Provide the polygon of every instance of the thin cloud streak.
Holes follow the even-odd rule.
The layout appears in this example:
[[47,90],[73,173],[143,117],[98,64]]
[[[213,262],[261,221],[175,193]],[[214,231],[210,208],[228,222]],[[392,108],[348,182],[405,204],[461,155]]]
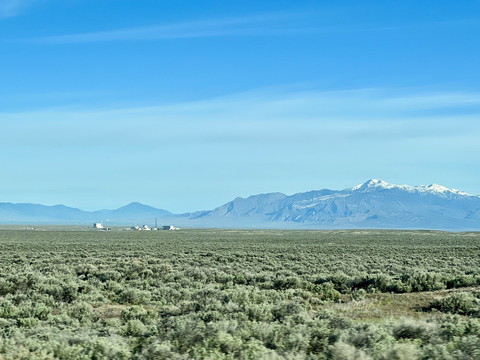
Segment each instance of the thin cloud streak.
[[12,17],[17,15],[25,8],[39,0],[1,0],[0,3],[0,19],[3,18]]
[[385,31],[408,30],[416,30],[429,27],[429,28],[433,27],[466,26],[464,25],[476,26],[480,25],[480,18],[468,18],[466,19],[449,20],[441,21],[435,21],[419,23],[414,23],[389,26],[372,26],[360,27],[353,29],[346,30],[349,31],[360,32],[379,31]]
[[176,23],[162,25],[138,27],[105,31],[45,37],[31,40],[49,44],[80,43],[115,41],[150,40],[228,36],[261,36],[306,33],[316,31],[314,28],[302,27],[291,27],[285,26],[285,20],[311,15],[298,13],[290,14],[276,13],[274,14],[268,14],[244,17],[217,19],[210,19]]
[[[407,177],[414,183],[455,183],[456,187],[473,194],[478,194],[478,159],[480,128],[480,93],[475,93],[369,89],[323,92],[319,91],[289,92],[268,88],[200,101],[145,107],[129,107],[106,110],[62,108],[12,114],[0,113],[0,158],[4,167],[9,170],[9,182],[4,187],[14,203],[24,199],[41,203],[45,197],[63,199],[59,189],[77,187],[94,187],[97,191],[85,190],[73,195],[80,207],[93,205],[108,194],[111,198],[123,199],[126,192],[138,200],[151,198],[152,189],[160,189],[158,195],[170,211],[181,212],[210,207],[199,193],[213,194],[212,203],[223,201],[216,197],[220,189],[225,189],[225,197],[238,196],[237,189],[248,194],[278,190],[288,193],[317,188],[317,181],[330,174],[340,177],[354,173],[362,180],[372,177],[398,178]],[[473,114],[423,116],[423,110],[459,108],[475,106]],[[460,173],[449,174],[445,169],[459,169]],[[177,199],[189,199],[184,204]]]
[[[409,139],[459,138],[480,135],[480,93],[431,93],[389,94],[378,89],[328,92],[315,91],[277,94],[260,90],[208,100],[160,106],[103,110],[53,109],[27,113],[0,114],[0,123],[4,123],[4,130],[0,137],[1,143],[10,146],[40,145],[77,146],[160,146],[158,134],[169,133],[168,137],[161,137],[161,143],[171,145],[226,143],[294,143],[324,141],[329,142],[333,139],[350,142],[393,141]],[[438,114],[449,108],[461,110],[465,106],[473,108],[470,114]],[[90,128],[96,128],[99,132],[92,134]],[[139,129],[151,129],[147,133]],[[40,138],[38,132],[45,132]],[[425,110],[434,112],[429,114]]]
[[158,40],[234,36],[274,36],[304,34],[323,34],[355,32],[386,31],[406,30],[427,27],[470,25],[478,25],[480,20],[477,18],[448,21],[438,21],[422,23],[404,24],[396,26],[381,26],[365,27],[362,23],[327,25],[330,21],[316,12],[302,13],[269,13],[249,16],[215,19],[215,18],[159,25],[135,27],[103,31],[41,37],[26,40],[47,44],[91,43],[96,42],[145,40]]

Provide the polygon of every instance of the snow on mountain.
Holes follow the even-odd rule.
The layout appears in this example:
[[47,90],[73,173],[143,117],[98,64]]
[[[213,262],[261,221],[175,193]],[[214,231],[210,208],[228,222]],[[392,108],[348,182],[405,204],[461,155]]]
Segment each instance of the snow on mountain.
[[480,228],[480,198],[455,189],[450,189],[436,184],[415,186],[391,184],[377,179],[373,179],[351,188],[338,191],[330,190],[311,191],[287,196],[283,194],[263,194],[237,199],[213,210],[200,213],[196,218],[216,219],[236,217],[244,219],[261,220],[268,222],[287,222],[309,227],[321,227],[346,228],[353,227],[428,228],[443,229]]
[[407,185],[401,185],[391,184],[386,182],[382,180],[375,179],[371,179],[365,183],[356,186],[351,189],[353,191],[369,191],[373,189],[396,189],[414,193],[414,192],[426,194],[433,194],[441,196],[449,194],[453,194],[461,196],[473,196],[465,192],[454,189],[449,189],[441,185],[436,184],[424,185],[420,185],[415,187]]
[[[353,191],[368,191],[372,189],[378,188],[383,189],[390,189],[396,187],[402,187],[398,185],[390,184],[382,180],[375,179],[371,179],[363,184],[360,184],[356,186],[351,189]],[[403,186],[403,187],[410,188],[412,187],[405,185],[403,185]]]
[[87,212],[61,205],[49,206],[30,204],[0,203],[0,223],[82,223],[106,220],[111,224],[127,224],[133,222],[152,222],[154,218],[159,217],[176,226],[240,227],[313,228],[411,228],[457,230],[480,230],[480,197],[436,184],[415,186],[391,184],[378,179],[372,179],[362,184],[342,190],[318,190],[294,194],[289,196],[281,193],[273,193],[254,195],[244,198],[239,197],[230,202],[211,210],[176,215],[166,211],[138,203],[132,203],[116,210],[104,210],[93,212]]

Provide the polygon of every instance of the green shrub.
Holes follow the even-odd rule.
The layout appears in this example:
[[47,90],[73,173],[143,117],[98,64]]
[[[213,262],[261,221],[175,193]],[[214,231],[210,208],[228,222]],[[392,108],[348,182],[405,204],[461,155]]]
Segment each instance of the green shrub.
[[77,319],[80,323],[84,324],[88,324],[92,322],[94,322],[98,319],[98,315],[91,305],[87,303],[83,302],[79,302],[70,307],[69,311],[69,315],[73,318]]
[[442,312],[454,314],[464,315],[468,315],[479,316],[479,300],[474,297],[471,293],[455,293],[445,298],[436,300],[431,303],[428,308],[431,309],[436,309]]
[[151,293],[148,291],[141,290],[134,288],[126,288],[118,295],[117,300],[119,303],[124,304],[133,304],[131,305],[140,304],[144,304],[148,302],[151,298]]
[[28,317],[35,318],[41,320],[46,320],[52,311],[52,308],[43,303],[39,302],[33,303],[29,301],[23,303],[18,307],[19,312],[18,316],[24,318],[30,318]]
[[0,303],[0,318],[4,318],[7,319],[16,317],[19,311],[15,305],[10,301],[9,300],[5,300]]
[[367,293],[365,289],[355,289],[351,294],[352,301],[353,300],[358,301],[364,299]]
[[273,309],[272,310],[273,319],[278,321],[282,321],[283,320],[288,316],[296,315],[302,312],[303,310],[301,305],[297,303],[293,302],[287,302],[282,304],[281,304]]
[[358,349],[353,346],[340,341],[329,347],[328,358],[334,360],[369,360],[372,358],[363,351]]
[[150,324],[154,320],[156,316],[155,312],[150,310],[146,310],[140,306],[131,306],[122,310],[120,315],[120,319],[124,324],[130,320],[140,320],[144,324]]
[[1,278],[0,279],[0,296],[4,296],[8,294],[13,294],[16,292],[16,288],[15,284],[5,279]]
[[175,352],[170,342],[166,341],[162,342],[157,340],[152,343],[147,344],[143,346],[141,352],[137,356],[137,360],[184,360],[188,358],[188,355],[181,355]]
[[432,335],[435,327],[431,324],[416,321],[408,320],[403,320],[402,322],[394,326],[392,333],[396,340],[405,339],[412,339],[410,340],[418,339],[427,342]]
[[[404,293],[474,285],[480,282],[480,234],[386,231],[287,231],[203,229],[173,232],[0,231],[0,360],[57,358],[63,360],[110,359],[264,359],[315,360],[359,358],[388,359],[469,359],[478,357],[480,322],[476,319],[480,292],[436,301],[433,308],[461,315],[419,313],[429,321],[377,318],[390,305],[380,299],[395,299],[397,295],[377,296],[378,292]],[[349,302],[348,297],[360,301],[367,293],[369,299],[360,303]],[[406,300],[427,296],[405,295]],[[327,304],[343,300],[346,304]]]
[[87,342],[84,346],[84,350],[81,359],[110,360],[126,360],[131,358],[131,352],[128,345],[122,338],[116,337],[110,337],[108,338],[97,338]]
[[132,319],[134,320],[128,320],[125,324],[122,330],[122,334],[125,336],[130,336],[137,337],[142,336],[147,332],[147,328],[141,321],[137,319]]

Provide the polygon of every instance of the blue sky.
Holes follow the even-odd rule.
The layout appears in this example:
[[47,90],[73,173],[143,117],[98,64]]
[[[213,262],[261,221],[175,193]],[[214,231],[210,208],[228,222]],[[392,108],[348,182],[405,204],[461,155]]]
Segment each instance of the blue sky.
[[377,177],[392,183],[414,185],[436,183],[479,195],[480,187],[480,1],[355,1],[226,1],[0,0],[0,202],[60,203],[88,210],[114,208],[136,201],[178,213],[216,207],[239,196],[278,191],[289,194],[323,188],[344,189]]

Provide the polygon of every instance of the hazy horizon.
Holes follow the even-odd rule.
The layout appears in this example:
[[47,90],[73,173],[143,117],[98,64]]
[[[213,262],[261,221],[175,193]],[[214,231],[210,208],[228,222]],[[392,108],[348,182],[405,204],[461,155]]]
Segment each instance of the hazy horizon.
[[[123,207],[134,204],[139,204],[144,205],[155,208],[160,210],[164,210],[169,211],[173,214],[191,213],[199,211],[208,211],[213,209],[224,205],[231,201],[235,200],[237,198],[247,198],[251,196],[265,195],[273,192],[265,192],[267,193],[251,194],[244,197],[240,196],[232,198],[225,203],[217,204],[212,208],[198,209],[191,209],[187,211],[180,213],[175,213],[166,208],[152,206],[152,205],[148,203],[144,203],[136,201],[132,201],[115,208],[100,207],[95,209],[88,209],[88,210],[81,208],[62,203],[52,204],[44,204],[27,202],[23,203],[4,202],[2,203],[23,204],[53,206],[63,205],[72,208],[77,208],[83,211],[89,212],[93,212],[105,210],[116,210]],[[311,189],[299,192],[300,193],[292,193],[288,194],[282,193],[284,195],[289,196],[316,191],[326,190],[330,190],[338,192],[355,188],[365,184],[373,180],[378,180],[382,182],[382,179],[371,179],[363,183],[362,183],[342,189],[325,189],[327,188],[319,189]],[[430,184],[421,184],[412,186],[408,184],[393,184],[389,183],[387,185],[416,187],[423,186],[438,185],[441,187],[443,185],[434,183]],[[466,194],[471,196],[480,197],[480,195],[476,194],[472,194],[466,193]],[[459,189],[451,188],[450,190],[457,190],[463,192],[463,190]]]

